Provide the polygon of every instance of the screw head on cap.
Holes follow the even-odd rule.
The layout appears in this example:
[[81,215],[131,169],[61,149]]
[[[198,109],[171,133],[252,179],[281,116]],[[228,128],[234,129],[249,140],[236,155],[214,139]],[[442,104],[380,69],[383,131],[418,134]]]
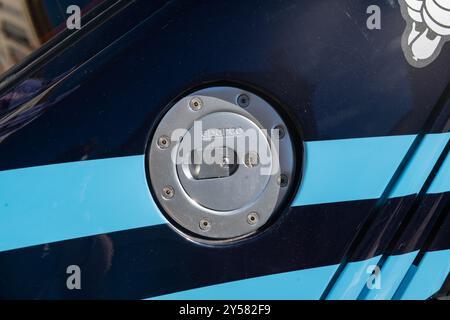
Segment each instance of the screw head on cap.
[[277,182],[280,187],[286,187],[288,185],[289,179],[287,175],[283,174],[282,174],[277,178]]
[[171,139],[167,136],[162,136],[158,139],[157,143],[158,147],[163,150],[169,148],[171,144]]
[[243,108],[245,108],[249,106],[250,102],[250,97],[246,94],[242,94],[238,96],[237,101],[238,105]]
[[191,100],[189,104],[191,110],[196,111],[197,111],[201,110],[203,106],[203,102],[200,98],[196,97],[192,99]]
[[171,186],[167,186],[163,188],[162,193],[162,197],[167,200],[169,200],[173,198],[175,193],[174,188]]
[[281,125],[279,125],[275,127],[273,131],[274,137],[277,139],[283,139],[285,137],[286,133],[286,132],[283,126]]
[[206,219],[201,219],[199,225],[200,229],[203,231],[208,231],[211,229],[211,225],[210,222]]
[[247,217],[247,220],[248,224],[253,225],[257,224],[259,220],[259,216],[258,213],[254,212],[250,213]]

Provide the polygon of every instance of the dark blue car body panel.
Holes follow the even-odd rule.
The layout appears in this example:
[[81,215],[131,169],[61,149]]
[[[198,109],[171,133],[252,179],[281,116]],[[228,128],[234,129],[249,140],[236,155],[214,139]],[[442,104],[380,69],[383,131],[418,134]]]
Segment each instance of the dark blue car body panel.
[[[391,267],[392,257],[414,254],[401,277],[392,283],[390,290],[383,298],[400,298],[428,252],[447,252],[450,248],[450,190],[428,192],[437,176],[449,177],[442,168],[448,163],[450,116],[450,46],[444,46],[439,57],[426,68],[413,68],[404,58],[400,41],[405,25],[398,3],[377,0],[382,12],[382,30],[368,30],[366,9],[373,1],[147,1],[111,1],[78,32],[68,31],[4,78],[0,93],[0,176],[22,169],[138,156],[145,160],[149,137],[164,112],[182,95],[210,85],[231,85],[253,90],[278,105],[298,130],[297,144],[410,136],[411,141],[378,198],[373,197],[297,205],[296,199],[271,226],[249,239],[224,246],[206,246],[187,240],[166,223],[114,230],[68,239],[55,237],[54,241],[6,247],[0,253],[0,298],[66,299],[97,298],[134,299],[150,298],[187,290],[277,274],[335,266],[323,279],[320,272],[310,280],[317,283],[319,294],[307,294],[312,288],[306,285],[284,295],[293,298],[375,298],[363,287],[354,295],[341,294],[338,288],[354,263],[373,260],[383,271]],[[429,168],[416,192],[400,196],[392,196],[408,168],[432,134],[444,137]],[[71,291],[66,288],[67,265],[79,265],[83,271],[83,290]],[[14,210],[11,200],[0,195],[0,223],[8,230],[8,214]],[[23,183],[19,199],[33,198],[36,186]],[[35,229],[36,233],[54,233],[51,219]],[[445,275],[438,280],[439,288],[431,288],[434,294],[445,282]],[[78,224],[75,217],[67,215],[68,224]],[[450,261],[445,256],[442,260],[446,271]],[[367,171],[377,171],[367,162]],[[343,187],[352,182],[340,181]],[[298,180],[300,196],[303,187]],[[267,299],[280,297],[268,294]],[[125,204],[123,215],[128,216]],[[124,196],[123,201],[133,201]]]

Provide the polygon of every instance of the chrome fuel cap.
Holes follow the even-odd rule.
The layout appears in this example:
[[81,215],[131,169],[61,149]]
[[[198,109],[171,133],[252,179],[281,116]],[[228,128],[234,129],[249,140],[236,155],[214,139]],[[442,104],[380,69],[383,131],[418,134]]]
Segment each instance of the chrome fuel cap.
[[244,237],[255,232],[263,226],[279,208],[293,187],[295,168],[294,150],[290,134],[283,120],[271,105],[253,93],[233,87],[210,87],[193,93],[181,99],[165,114],[154,133],[149,149],[148,162],[150,185],[156,200],[173,226],[184,234],[200,241],[228,241]]

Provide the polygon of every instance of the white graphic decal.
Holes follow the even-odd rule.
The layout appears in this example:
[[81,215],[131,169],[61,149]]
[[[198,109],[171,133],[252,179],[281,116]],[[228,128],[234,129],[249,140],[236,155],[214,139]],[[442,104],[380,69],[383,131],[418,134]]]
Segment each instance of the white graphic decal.
[[411,65],[415,67],[421,68],[426,66],[436,59],[446,41],[450,40],[450,0],[399,0],[402,14],[407,24],[402,40],[402,47],[406,58]]

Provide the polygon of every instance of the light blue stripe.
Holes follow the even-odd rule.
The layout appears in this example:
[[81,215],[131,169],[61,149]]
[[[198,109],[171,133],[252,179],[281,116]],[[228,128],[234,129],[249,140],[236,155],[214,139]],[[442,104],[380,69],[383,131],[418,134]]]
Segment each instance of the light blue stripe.
[[386,300],[391,299],[394,295],[402,280],[406,275],[409,269],[418,253],[418,251],[414,251],[406,254],[400,255],[390,256],[386,261],[381,270],[380,277],[380,288],[374,288],[368,291],[367,286],[364,290],[366,294],[361,297],[366,300]]
[[439,290],[450,271],[450,250],[444,250],[440,251],[427,252],[424,256],[419,266],[415,269],[411,278],[405,289],[399,293],[399,298],[406,300],[420,300],[427,299]]
[[436,176],[431,185],[428,191],[428,193],[436,194],[437,193],[450,192],[450,154],[448,154]]
[[[391,193],[390,197],[399,197],[417,193],[419,192],[444,149],[450,138],[450,133],[445,133],[443,134],[430,134],[425,136],[401,177],[397,185]],[[445,168],[441,167],[440,173],[438,177],[439,180],[433,189],[439,193],[450,191],[450,159]]]
[[406,288],[409,285],[417,270],[417,266],[413,265],[411,265],[404,277],[393,297],[392,300],[400,300],[400,297],[403,295]]
[[[0,172],[0,251],[98,234],[167,223],[153,201],[148,189],[145,172],[145,156],[140,156],[76,162],[13,170]],[[416,136],[400,136],[308,142],[305,149],[306,159],[303,183],[294,202],[293,206],[378,198],[381,194]],[[411,194],[419,191],[421,185],[449,134],[428,135],[408,171],[408,176],[403,178],[395,194]],[[430,190],[435,193],[450,190],[450,161],[448,158]]]
[[326,203],[379,198],[404,157],[416,136],[411,134],[404,136],[398,136],[367,138],[310,142],[306,143],[305,152],[306,158],[303,181],[299,192],[294,202],[295,206]]
[[[349,263],[330,292],[327,299],[332,300],[353,300],[358,298],[368,300],[385,300],[402,298],[403,299],[427,299],[439,289],[446,277],[450,271],[450,250],[445,250],[441,251],[435,251],[426,253],[418,269],[415,268],[412,264],[419,251],[388,257],[379,274],[379,279],[380,287],[376,288],[368,289],[367,284],[370,274],[368,271],[368,266],[375,266],[379,262],[380,256],[375,257],[367,260]],[[405,288],[400,288],[400,293],[396,292],[405,277],[410,279]]]
[[379,261],[381,256],[377,256],[370,259],[362,261],[348,263],[327,296],[327,300],[355,300],[367,284],[367,281],[370,275],[371,270],[368,271],[368,267],[376,265]]
[[[188,290],[152,298],[158,300],[273,300],[281,299],[290,300],[311,300],[319,298],[332,276],[336,272],[338,265],[327,266],[265,276],[241,280]],[[439,289],[450,270],[450,250],[427,252],[418,270],[403,297],[409,299],[425,299],[429,297]],[[333,288],[334,292],[329,295],[328,299],[333,300],[339,299],[348,300],[356,299],[366,285],[370,274],[366,269],[370,266],[376,265],[379,260],[379,256],[367,260],[350,263],[346,272],[341,276],[343,280],[339,289]],[[416,250],[415,252],[389,257],[387,262],[381,270],[380,279],[380,289],[373,288],[367,298],[374,299],[390,299],[400,283],[401,279],[395,273],[400,269],[403,276],[417,254]]]
[[75,238],[165,223],[165,220],[151,198],[145,175],[144,156],[128,157],[60,164],[0,172],[0,251]]
[[[403,136],[397,136],[306,142],[305,149],[305,169],[301,188],[294,201],[294,206],[328,203],[379,198],[386,188],[389,182],[415,139],[417,135],[407,135]],[[418,193],[450,137],[450,132],[441,134],[429,134],[423,140],[390,197],[398,197]],[[444,168],[438,181],[433,189],[436,193],[450,191],[450,169],[450,159]]]
[[337,268],[337,265],[302,270],[248,279],[205,287],[175,293],[154,298],[160,300],[314,300],[319,299],[323,291]]

